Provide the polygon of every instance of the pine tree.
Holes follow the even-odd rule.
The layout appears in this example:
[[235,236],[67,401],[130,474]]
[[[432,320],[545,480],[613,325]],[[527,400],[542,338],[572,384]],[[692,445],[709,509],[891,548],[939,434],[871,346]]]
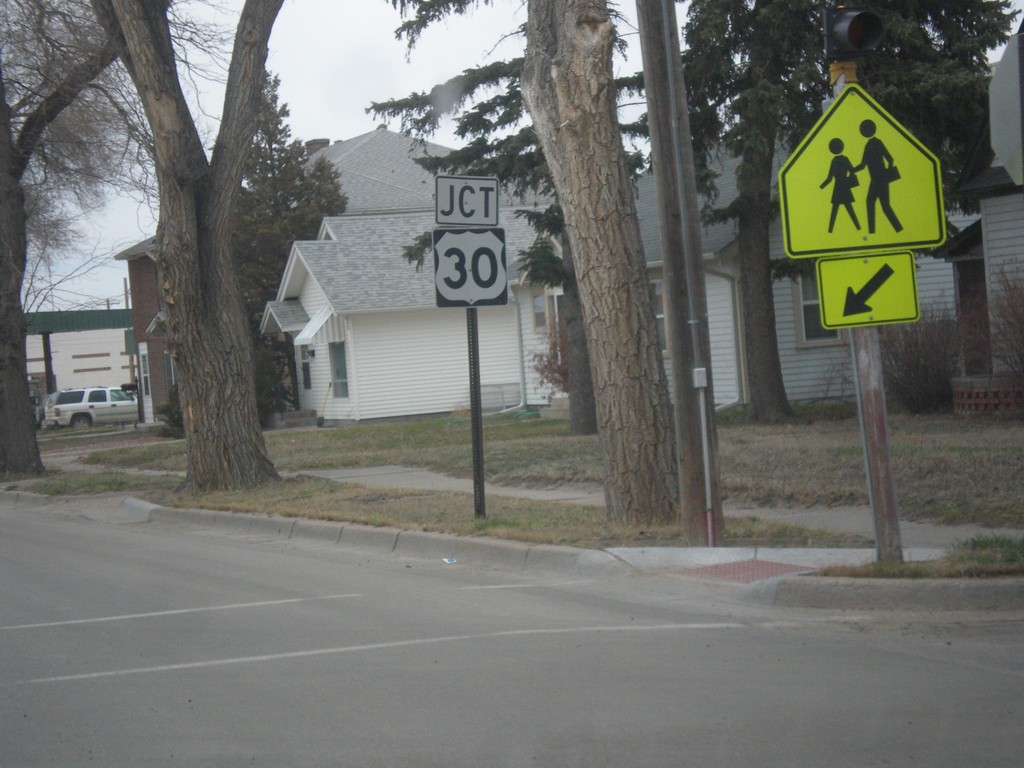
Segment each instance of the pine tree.
[[[290,113],[287,105],[278,105],[279,78],[268,74],[263,90],[252,148],[243,174],[242,187],[235,203],[235,228],[232,239],[241,292],[255,345],[257,407],[262,417],[282,408],[286,399],[296,406],[297,379],[291,338],[264,337],[259,334],[259,326],[266,303],[274,299],[294,240],[315,239],[323,217],[341,215],[348,200],[341,190],[337,169],[323,158],[308,159],[303,141],[292,138],[286,121]],[[282,391],[281,381],[291,380],[290,397]]]
[[288,107],[278,103],[279,77],[268,75],[263,90],[263,98],[257,116],[258,124],[251,151],[243,173],[242,188],[235,202],[235,229],[233,235],[233,246],[243,299],[252,328],[257,331],[266,302],[274,299],[293,241],[315,239],[323,217],[340,215],[345,210],[347,199],[340,189],[338,171],[324,158],[308,159],[303,142],[292,138],[286,120],[290,114]]

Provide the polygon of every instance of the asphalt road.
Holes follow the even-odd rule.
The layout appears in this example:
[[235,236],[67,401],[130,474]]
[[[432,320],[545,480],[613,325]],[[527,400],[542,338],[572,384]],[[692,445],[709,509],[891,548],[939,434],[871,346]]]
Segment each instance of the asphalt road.
[[745,602],[734,591],[668,575],[516,574],[436,560],[406,560],[313,542],[271,540],[143,522],[117,510],[5,507],[0,504],[0,766],[446,766],[787,766],[1011,766],[1024,764],[1024,624],[1015,616],[852,614],[826,611],[788,611]]

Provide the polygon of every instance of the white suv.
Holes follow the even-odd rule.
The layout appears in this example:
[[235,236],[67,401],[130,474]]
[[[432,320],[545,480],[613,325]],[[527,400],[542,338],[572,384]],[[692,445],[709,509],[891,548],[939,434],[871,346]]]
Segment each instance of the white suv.
[[138,409],[136,401],[130,394],[117,387],[91,387],[64,390],[50,395],[46,400],[45,426],[58,426],[87,427],[97,424],[114,423],[136,423],[138,419]]

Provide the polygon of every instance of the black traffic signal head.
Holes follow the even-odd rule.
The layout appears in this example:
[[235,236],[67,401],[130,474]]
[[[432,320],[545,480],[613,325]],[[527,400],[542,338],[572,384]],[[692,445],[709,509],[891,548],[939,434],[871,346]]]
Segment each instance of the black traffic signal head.
[[842,60],[860,57],[880,46],[883,35],[883,27],[880,17],[868,9],[861,7],[852,7],[838,6],[825,8],[825,52],[827,61]]

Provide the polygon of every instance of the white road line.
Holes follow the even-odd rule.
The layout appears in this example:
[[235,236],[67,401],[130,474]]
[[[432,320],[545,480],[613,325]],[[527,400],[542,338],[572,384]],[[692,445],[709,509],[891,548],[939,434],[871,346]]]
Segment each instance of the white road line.
[[164,665],[37,678],[0,685],[2,687],[83,681],[124,677],[133,675],[196,670],[255,663],[307,658],[365,651],[375,651],[406,647],[455,642],[513,637],[566,635],[582,633],[637,633],[667,631],[699,631],[750,628],[746,624],[727,622],[717,623],[683,623],[652,625],[600,626],[548,629],[511,630],[477,634],[454,635],[289,652]]
[[571,581],[552,583],[512,584],[469,586],[455,588],[455,591],[472,591],[493,590],[516,589],[557,588],[590,582],[586,580],[579,580],[577,581]]
[[35,629],[132,620],[163,617],[178,615],[222,611],[249,608],[257,608],[316,601],[364,597],[359,593],[343,594],[243,603],[230,604],[215,606],[168,610],[164,611],[119,615],[103,617],[28,624],[1,626],[0,631]]

